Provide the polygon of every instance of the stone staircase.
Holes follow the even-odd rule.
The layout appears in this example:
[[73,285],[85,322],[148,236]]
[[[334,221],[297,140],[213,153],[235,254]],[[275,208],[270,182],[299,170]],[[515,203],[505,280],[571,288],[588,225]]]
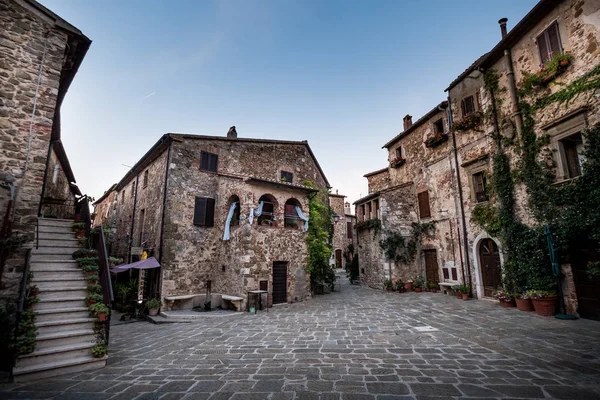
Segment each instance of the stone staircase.
[[32,306],[37,313],[36,324],[39,329],[35,351],[29,354],[19,356],[13,369],[14,381],[20,382],[40,379],[63,374],[104,367],[107,357],[94,358],[91,353],[91,348],[95,346],[94,318],[90,318],[85,301],[87,293],[87,283],[83,272],[72,257],[72,253],[80,248],[72,230],[73,220],[49,219],[39,218],[39,247],[32,250],[30,269],[34,276],[31,284],[38,287],[40,301]]

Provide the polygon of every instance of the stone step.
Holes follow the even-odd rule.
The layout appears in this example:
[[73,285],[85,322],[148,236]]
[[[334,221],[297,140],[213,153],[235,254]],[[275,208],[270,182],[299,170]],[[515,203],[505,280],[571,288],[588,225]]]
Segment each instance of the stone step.
[[70,288],[79,288],[83,286],[87,287],[87,283],[86,278],[85,279],[80,271],[79,276],[72,278],[64,277],[42,278],[38,278],[34,273],[34,277],[32,283],[36,285],[41,292],[47,289],[61,288],[65,289]]
[[40,237],[37,243],[39,248],[44,247],[54,247],[58,248],[63,247],[79,248],[79,241],[70,235],[71,237],[60,238],[56,239],[42,238]]
[[71,229],[74,222],[74,220],[68,219],[63,219],[43,218],[39,218],[38,220],[38,224],[40,227],[43,226],[48,226],[67,227]]
[[[78,307],[65,307],[58,303],[57,306],[63,306],[60,308],[45,309],[39,310],[34,308],[37,313],[36,322],[61,321],[59,320],[72,319],[86,318],[89,316],[89,312],[88,308],[84,306]],[[36,306],[42,303],[41,302],[34,305]]]
[[43,255],[58,254],[68,256],[64,258],[72,258],[72,254],[81,248],[77,246],[69,247],[56,247],[40,246],[32,250],[32,256],[37,255]]
[[74,261],[72,257],[72,252],[71,252],[67,254],[36,254],[32,253],[31,258],[31,262],[57,261]]
[[[51,298],[49,299],[44,299],[40,298],[40,302],[39,302],[34,305],[34,310],[38,312],[45,310],[59,310],[64,308],[68,308],[81,307],[85,306],[85,295],[77,296],[68,294],[62,297]],[[87,296],[87,290],[86,293]]]
[[29,367],[17,368],[13,369],[14,382],[24,382],[43,379],[60,375],[85,371],[94,369],[103,368],[106,364],[107,357],[97,358],[93,358],[91,355],[79,358],[61,362],[51,362],[46,364],[42,364]]
[[31,261],[30,268],[35,274],[35,271],[54,271],[60,269],[81,270],[78,263],[75,260],[72,259],[68,260],[55,260],[35,261]]
[[33,352],[28,354],[19,356],[16,361],[15,368],[18,369],[53,363],[58,363],[68,361],[74,359],[80,359],[91,355],[91,348],[95,346],[94,340],[89,342],[81,343],[75,343],[62,346],[43,349],[37,349]]
[[78,266],[73,268],[60,268],[51,270],[49,269],[31,269],[34,275],[33,282],[40,280],[41,281],[56,279],[65,279],[84,278],[83,272]]
[[37,322],[35,323],[38,328],[40,335],[47,334],[62,332],[67,332],[77,330],[89,329],[94,327],[95,318],[86,317],[84,318],[65,319],[63,320],[55,321]]
[[87,290],[87,286],[78,286],[80,287],[58,288],[49,288],[39,289],[38,297],[40,298],[41,302],[47,300],[64,298],[81,297],[86,297],[88,293]]
[[87,329],[76,330],[65,332],[60,332],[48,334],[39,334],[36,338],[36,351],[60,346],[64,346],[75,343],[84,343],[95,342],[96,335],[91,327]]
[[59,235],[56,239],[65,238],[71,239],[75,238],[75,232],[70,228],[59,227],[51,226],[40,226],[36,229],[40,239],[44,238],[48,238],[52,239],[52,236]]

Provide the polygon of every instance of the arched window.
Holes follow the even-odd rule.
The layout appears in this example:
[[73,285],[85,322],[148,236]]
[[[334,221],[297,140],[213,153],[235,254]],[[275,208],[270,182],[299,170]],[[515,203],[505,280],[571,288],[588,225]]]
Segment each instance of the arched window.
[[296,207],[301,207],[300,203],[297,199],[291,198],[286,201],[284,209],[284,227],[296,228],[305,222],[300,219],[296,210]]
[[268,194],[264,194],[259,199],[259,205],[262,201],[263,205],[262,210],[262,214],[258,218],[258,225],[264,225],[271,226],[275,225],[275,212],[277,205],[275,198]]
[[228,201],[227,212],[229,212],[231,205],[235,203],[236,205],[235,209],[234,210],[230,224],[230,226],[238,226],[240,222],[240,200],[238,196],[236,195],[232,195],[229,199]]

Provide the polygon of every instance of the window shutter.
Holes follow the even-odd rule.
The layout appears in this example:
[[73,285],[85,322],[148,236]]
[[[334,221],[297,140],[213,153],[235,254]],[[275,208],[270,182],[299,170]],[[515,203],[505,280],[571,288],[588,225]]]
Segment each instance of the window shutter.
[[547,30],[548,38],[549,50],[553,52],[553,55],[562,54],[562,47],[560,41],[560,37],[558,29],[558,25],[555,21]]
[[419,211],[420,217],[421,218],[427,218],[431,217],[430,207],[429,200],[429,195],[427,191],[418,194]]
[[548,51],[549,53],[549,47],[548,42],[546,36],[546,32],[543,32],[537,39],[538,48],[540,53],[540,59],[542,64],[548,61],[550,57],[549,56]]
[[462,99],[461,102],[461,107],[462,115],[463,117],[467,115],[465,99]]
[[207,198],[206,201],[206,211],[205,213],[206,217],[205,222],[205,226],[210,226],[210,227],[214,226],[214,216],[215,200],[211,198]]
[[347,222],[347,238],[352,239],[353,237],[352,226],[352,222]]
[[200,162],[200,170],[208,171],[213,172],[217,172],[218,166],[218,155],[207,152],[202,151],[201,153]]
[[195,202],[194,219],[193,224],[199,226],[203,226],[205,225],[206,215],[206,200],[208,199],[204,198],[196,197]]
[[209,170],[215,172],[217,172],[218,166],[218,155],[214,154],[210,154],[209,160]]

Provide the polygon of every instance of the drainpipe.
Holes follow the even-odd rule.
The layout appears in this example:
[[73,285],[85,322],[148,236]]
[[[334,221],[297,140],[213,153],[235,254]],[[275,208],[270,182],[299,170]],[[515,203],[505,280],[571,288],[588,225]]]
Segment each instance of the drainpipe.
[[[460,172],[460,168],[458,160],[458,153],[455,133],[451,133],[452,138],[454,158],[456,165],[456,172],[460,206],[461,219],[463,227],[463,243],[465,250],[466,257],[465,258],[467,275],[465,275],[465,267],[461,257],[461,270],[464,282],[465,276],[467,277],[470,290],[469,296],[472,297],[472,283],[470,261],[468,254],[468,241],[467,228],[464,208],[463,195]],[[453,123],[452,110],[450,92],[448,92],[448,106],[447,110],[449,131],[450,131]]]
[[164,238],[164,229],[166,217],[167,196],[168,190],[169,172],[169,168],[171,161],[172,145],[172,141],[169,136],[169,144],[167,154],[164,182],[162,210],[161,221],[160,235],[159,244],[159,255],[158,260],[161,265],[160,269],[161,269],[158,279],[158,293],[159,297],[162,297],[163,270],[163,266],[162,262],[163,258]]
[[135,222],[136,211],[137,201],[137,197],[139,178],[139,173],[136,177],[135,183],[134,196],[134,200],[132,216],[132,220],[131,224],[129,241],[128,256],[129,263],[133,262],[132,261],[132,258],[131,249],[133,242],[133,237]]
[[[511,109],[512,113],[511,117],[514,117],[515,125],[518,137],[521,137],[523,123],[522,116],[519,110],[518,99],[515,79],[513,65],[511,50],[507,47],[504,51],[505,66],[507,73],[508,86],[511,102]],[[507,35],[507,27],[506,29],[507,18],[503,18],[498,21],[500,25],[503,40]]]

